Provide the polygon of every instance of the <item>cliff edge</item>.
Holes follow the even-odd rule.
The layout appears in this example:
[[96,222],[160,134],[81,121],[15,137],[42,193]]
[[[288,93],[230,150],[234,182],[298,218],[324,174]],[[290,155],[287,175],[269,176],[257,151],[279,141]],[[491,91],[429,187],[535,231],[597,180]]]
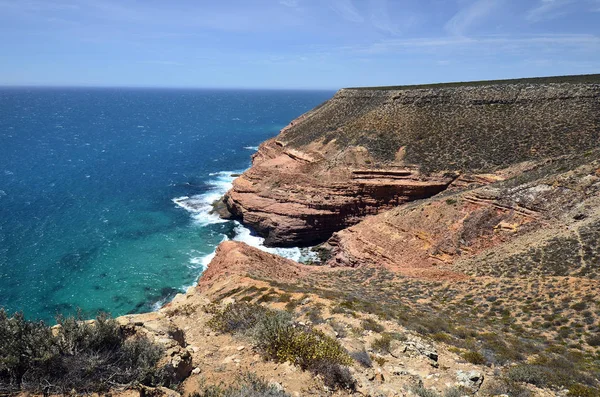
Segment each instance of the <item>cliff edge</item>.
[[516,165],[569,155],[578,155],[596,147],[600,139],[600,75],[587,76],[425,86],[342,89],[330,100],[295,120],[276,137],[263,143],[253,158],[253,166],[236,180],[223,200],[231,214],[256,230],[271,246],[305,246],[324,242],[335,232],[356,224],[368,215],[374,215],[411,201],[432,197],[448,189],[468,189],[514,176]]

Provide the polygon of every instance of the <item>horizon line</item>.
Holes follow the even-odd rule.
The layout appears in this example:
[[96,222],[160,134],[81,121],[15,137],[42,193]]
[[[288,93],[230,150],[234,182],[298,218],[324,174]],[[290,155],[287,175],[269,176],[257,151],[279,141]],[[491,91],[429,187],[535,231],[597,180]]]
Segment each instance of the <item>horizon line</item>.
[[258,91],[336,91],[342,88],[306,88],[284,87],[212,87],[208,86],[204,87],[200,86],[153,86],[131,85],[63,85],[53,84],[49,85],[43,84],[0,84],[0,89],[144,89],[149,90],[153,89],[162,90],[223,90]]

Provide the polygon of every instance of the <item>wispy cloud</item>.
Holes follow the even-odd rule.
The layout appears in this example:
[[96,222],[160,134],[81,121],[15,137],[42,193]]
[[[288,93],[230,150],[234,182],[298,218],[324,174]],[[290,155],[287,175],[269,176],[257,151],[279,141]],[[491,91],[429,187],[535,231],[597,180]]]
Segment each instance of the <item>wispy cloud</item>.
[[397,25],[393,23],[390,17],[388,5],[388,0],[370,0],[370,20],[374,27],[380,30],[393,35],[396,35],[400,33],[400,29]]
[[575,0],[540,0],[537,5],[528,12],[526,16],[527,20],[534,22],[538,22],[544,20],[553,19],[559,17],[567,12],[567,7],[575,3]]
[[354,4],[352,0],[330,0],[330,7],[339,15],[346,20],[351,22],[360,23],[364,22],[364,17],[359,11]]
[[492,13],[502,2],[502,0],[476,0],[469,5],[458,12],[445,24],[445,30],[454,35],[464,35],[469,28],[480,23]]
[[405,39],[390,39],[364,46],[343,46],[342,51],[363,55],[368,54],[374,55],[379,54],[402,52],[407,50],[422,51],[433,51],[445,50],[452,52],[458,49],[491,48],[498,53],[509,51],[513,52],[518,51],[526,52],[535,47],[543,47],[546,52],[553,50],[565,49],[577,51],[586,51],[593,52],[600,51],[600,37],[587,34],[558,34],[554,35],[536,35],[519,37],[503,36],[466,37],[462,36],[431,38]]
[[299,6],[299,0],[280,0],[279,2],[280,4],[291,8],[295,8]]

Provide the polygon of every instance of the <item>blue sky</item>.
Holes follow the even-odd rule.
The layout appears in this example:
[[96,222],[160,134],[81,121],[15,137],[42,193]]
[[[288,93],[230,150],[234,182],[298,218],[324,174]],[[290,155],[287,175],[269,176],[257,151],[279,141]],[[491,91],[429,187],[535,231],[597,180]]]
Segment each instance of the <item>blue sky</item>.
[[0,85],[141,86],[251,88],[317,88],[334,89],[348,86],[389,85],[588,73],[600,73],[600,0],[217,0],[0,0]]

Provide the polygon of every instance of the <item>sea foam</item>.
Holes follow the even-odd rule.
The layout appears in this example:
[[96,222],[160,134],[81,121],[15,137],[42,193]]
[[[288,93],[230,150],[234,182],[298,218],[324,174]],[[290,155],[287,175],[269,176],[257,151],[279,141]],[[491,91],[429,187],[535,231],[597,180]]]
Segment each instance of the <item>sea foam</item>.
[[172,199],[175,204],[191,213],[195,223],[200,226],[205,226],[211,224],[228,222],[219,217],[219,215],[213,212],[213,203],[218,200],[231,188],[234,177],[232,175],[237,172],[225,171],[210,174],[213,178],[207,183],[210,188],[208,192],[202,194],[191,196],[185,196]]
[[[172,200],[176,205],[188,211],[191,215],[195,224],[202,227],[212,224],[230,222],[219,217],[219,215],[213,212],[213,203],[218,200],[232,187],[232,183],[235,177],[233,175],[240,174],[242,171],[221,171],[208,174],[213,178],[207,183],[211,188],[208,192],[190,197],[186,196],[176,198]],[[251,229],[246,227],[239,222],[233,220],[235,235],[232,240],[242,242],[266,252],[284,257],[295,261],[304,263],[316,261],[319,257],[309,248],[280,248],[266,247],[264,244],[265,239],[253,233]],[[192,267],[204,270],[215,256],[215,250],[209,254],[198,256],[194,256],[189,260]],[[230,239],[224,235],[223,241]]]

